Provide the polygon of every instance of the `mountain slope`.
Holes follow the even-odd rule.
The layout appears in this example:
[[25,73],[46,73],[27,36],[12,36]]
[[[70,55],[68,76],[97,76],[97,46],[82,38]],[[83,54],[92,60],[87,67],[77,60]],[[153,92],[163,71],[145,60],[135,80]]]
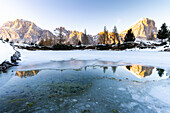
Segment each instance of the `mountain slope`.
[[34,42],[34,43],[39,41],[42,39],[40,38],[45,38],[46,36],[48,37],[52,36],[52,37],[54,36],[50,31],[41,29],[32,22],[21,19],[18,19],[14,21],[9,21],[4,24],[3,25],[0,29],[0,38],[1,36],[4,40],[5,39],[7,38],[16,42],[17,41],[23,42],[27,42],[29,43]]

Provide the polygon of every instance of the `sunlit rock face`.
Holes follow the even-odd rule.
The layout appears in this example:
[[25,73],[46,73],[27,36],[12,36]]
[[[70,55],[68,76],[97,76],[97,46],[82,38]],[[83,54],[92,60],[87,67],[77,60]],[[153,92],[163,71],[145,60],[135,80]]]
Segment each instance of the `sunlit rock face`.
[[138,65],[134,65],[130,66],[125,66],[130,72],[134,73],[137,77],[141,78],[146,77],[151,75],[154,68],[155,67],[149,67]]
[[[75,31],[77,30],[71,31],[72,30],[67,30],[63,27],[61,27],[62,29],[62,33],[64,37],[64,41],[65,39],[64,43],[68,44],[77,45],[79,41],[83,44],[85,44],[84,40],[83,39],[83,32]],[[89,35],[87,35],[87,44],[89,45],[93,44],[93,36]],[[57,38],[59,36],[60,28],[56,28],[54,31],[54,33],[56,36]]]
[[69,35],[69,39],[66,41],[71,43],[69,44],[73,44],[77,45],[79,41],[82,41],[82,39],[81,39],[83,35],[83,33],[82,32],[74,31]]
[[125,35],[126,35],[127,31],[131,28],[136,38],[140,39],[144,39],[146,40],[150,38],[151,36],[151,31],[153,34],[155,39],[156,37],[157,31],[157,27],[155,25],[155,21],[151,19],[147,18],[143,18],[143,19],[139,21],[139,22],[132,26],[127,30],[124,31],[120,33],[120,35],[123,39]]
[[17,71],[15,75],[21,78],[25,78],[34,76],[38,74],[39,72],[39,70],[32,70],[30,71]]
[[0,37],[1,37],[5,40],[7,38],[16,42],[17,41],[21,42],[25,42],[29,43],[34,42],[34,43],[40,41],[42,37],[43,38],[45,39],[46,35],[48,37],[52,36],[53,38],[54,36],[50,31],[41,29],[32,22],[21,19],[18,19],[14,21],[9,21],[3,24],[3,25],[0,29]]

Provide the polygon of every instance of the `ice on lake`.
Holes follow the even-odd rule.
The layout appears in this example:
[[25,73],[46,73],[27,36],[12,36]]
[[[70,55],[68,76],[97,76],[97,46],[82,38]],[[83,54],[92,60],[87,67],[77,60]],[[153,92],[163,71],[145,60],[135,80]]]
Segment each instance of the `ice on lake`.
[[170,112],[170,88],[169,75],[164,69],[150,66],[138,65],[130,65],[125,63],[94,60],[79,60],[71,59],[73,60],[59,61],[52,61],[40,64],[31,65],[23,65],[9,69],[6,73],[0,73],[0,112],[59,112],[63,113],[68,112],[73,113],[90,112],[92,113],[115,112],[128,113],[126,112],[145,113],[158,113],[156,112],[166,113]]

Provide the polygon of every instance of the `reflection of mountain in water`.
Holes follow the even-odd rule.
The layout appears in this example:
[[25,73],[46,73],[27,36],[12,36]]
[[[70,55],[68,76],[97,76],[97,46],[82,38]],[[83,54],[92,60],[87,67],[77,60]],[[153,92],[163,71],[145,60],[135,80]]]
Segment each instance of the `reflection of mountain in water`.
[[39,70],[32,70],[30,71],[17,71],[15,75],[20,77],[21,78],[22,78],[25,77],[23,78],[30,77],[34,76],[38,74]]
[[125,66],[129,71],[136,74],[137,76],[137,77],[141,78],[146,77],[151,75],[154,68],[155,67],[150,67],[138,65],[133,65],[131,66]]

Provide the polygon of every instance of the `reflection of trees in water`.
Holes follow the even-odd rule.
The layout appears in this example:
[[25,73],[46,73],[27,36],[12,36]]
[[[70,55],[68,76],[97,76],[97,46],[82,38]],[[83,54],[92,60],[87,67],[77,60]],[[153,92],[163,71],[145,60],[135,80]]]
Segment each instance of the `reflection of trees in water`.
[[105,73],[108,68],[109,67],[103,67],[103,72]]
[[161,78],[162,77],[164,73],[164,69],[158,68],[157,67],[158,74]]
[[84,68],[85,72],[87,69],[86,65]]
[[[103,73],[106,73],[106,70],[109,68],[107,66],[85,66],[84,69],[86,72],[87,68],[88,67],[93,67],[93,70],[97,68],[96,67],[104,68],[103,69]],[[116,71],[116,68],[118,67],[115,66],[110,67],[112,68],[113,73],[117,72]]]
[[130,70],[132,66],[126,66],[127,69]]
[[21,78],[22,78],[25,77],[23,78],[30,77],[34,76],[38,74],[39,70],[32,70],[30,71],[17,71],[15,75],[20,77]]
[[117,66],[116,68],[116,66],[112,66],[112,70],[114,74],[116,71]]

